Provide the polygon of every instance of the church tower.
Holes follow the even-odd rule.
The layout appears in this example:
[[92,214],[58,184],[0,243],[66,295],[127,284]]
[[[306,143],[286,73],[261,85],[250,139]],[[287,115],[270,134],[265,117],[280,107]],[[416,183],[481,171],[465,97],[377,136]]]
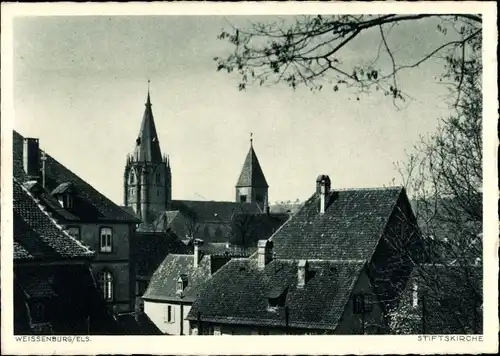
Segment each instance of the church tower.
[[145,223],[153,221],[158,213],[169,209],[171,198],[171,172],[169,159],[167,155],[162,156],[158,137],[154,121],[150,97],[149,86],[148,91],[145,109],[139,133],[135,143],[135,147],[133,153],[127,156],[124,175],[124,205],[132,208],[138,216],[140,216]]
[[254,202],[258,204],[264,212],[268,203],[268,185],[260,165],[256,154],[253,148],[253,140],[251,135],[250,142],[250,148],[245,160],[238,180],[236,186],[236,202]]

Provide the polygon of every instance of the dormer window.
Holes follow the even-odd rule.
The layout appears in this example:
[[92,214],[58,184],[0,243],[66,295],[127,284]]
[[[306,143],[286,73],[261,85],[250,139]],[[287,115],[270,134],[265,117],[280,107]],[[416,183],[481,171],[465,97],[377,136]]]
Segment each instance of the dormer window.
[[183,274],[182,274],[178,277],[177,281],[176,292],[179,294],[183,293],[183,292],[187,286],[188,282],[188,280],[187,275]]
[[277,311],[278,308],[283,307],[285,306],[286,298],[288,290],[288,288],[286,287],[280,286],[276,286],[268,292],[267,299],[268,297],[268,310],[271,311]]
[[73,207],[73,197],[69,194],[63,194],[65,195],[60,195],[58,198],[58,200],[61,206],[65,209],[72,209]]
[[52,191],[51,195],[55,197],[61,206],[65,209],[72,209],[74,205],[74,188],[72,184],[73,183],[65,182],[67,183],[63,183],[58,186]]

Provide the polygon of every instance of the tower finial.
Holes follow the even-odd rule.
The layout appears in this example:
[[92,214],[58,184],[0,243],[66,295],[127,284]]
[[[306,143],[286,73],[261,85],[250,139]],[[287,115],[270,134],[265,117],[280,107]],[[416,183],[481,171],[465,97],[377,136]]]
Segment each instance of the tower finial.
[[251,131],[250,136],[250,144],[252,148],[253,145],[253,134]]
[[151,105],[150,96],[150,82],[151,82],[148,78],[148,86],[147,101],[146,105]]

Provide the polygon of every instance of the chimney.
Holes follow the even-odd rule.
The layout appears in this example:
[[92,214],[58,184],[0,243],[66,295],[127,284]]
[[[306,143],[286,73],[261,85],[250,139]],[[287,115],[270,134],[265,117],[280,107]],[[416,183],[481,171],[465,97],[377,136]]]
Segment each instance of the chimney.
[[23,162],[24,170],[28,178],[38,180],[40,176],[40,159],[39,140],[35,138],[25,138],[23,146]]
[[330,192],[331,183],[328,175],[319,175],[316,181],[316,191],[320,196],[320,214],[324,214],[325,213],[326,205],[326,197]]
[[302,288],[304,287],[306,282],[307,268],[308,267],[307,262],[306,260],[299,260],[298,265],[298,277],[297,288]]
[[194,247],[194,268],[196,268],[198,267],[202,257],[202,252],[201,254],[200,248],[203,244],[203,240],[199,239],[195,239],[193,243]]
[[258,243],[258,268],[259,270],[263,270],[268,263],[271,262],[272,258],[272,252],[273,242],[268,240],[259,240]]

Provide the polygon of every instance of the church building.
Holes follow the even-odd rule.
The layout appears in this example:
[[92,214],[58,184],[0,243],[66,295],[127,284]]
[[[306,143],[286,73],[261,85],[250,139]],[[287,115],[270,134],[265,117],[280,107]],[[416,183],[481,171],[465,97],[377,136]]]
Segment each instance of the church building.
[[[124,173],[124,203],[125,207],[132,210],[143,222],[137,231],[164,231],[169,228],[176,231],[179,238],[199,238],[215,242],[226,242],[232,216],[241,213],[265,213],[268,205],[268,185],[253,146],[251,138],[250,148],[243,165],[239,178],[235,187],[235,201],[204,201],[172,200],[172,174],[168,154],[162,154],[153,115],[150,94],[148,90],[144,113],[138,136],[135,141],[135,146],[132,154],[127,155]],[[182,216],[177,216],[180,211]]]
[[250,147],[235,187],[235,201],[201,201],[172,199],[172,174],[169,156],[161,151],[160,142],[155,124],[149,89],[139,133],[135,141],[133,153],[127,155],[124,173],[124,208],[142,221],[139,225],[133,241],[134,258],[137,266],[136,287],[136,297],[142,296],[146,290],[155,271],[169,254],[192,254],[194,240],[203,240],[203,254],[244,257],[253,253],[257,247],[257,240],[268,237],[288,219],[288,214],[270,214],[268,206],[268,185],[250,138]]

